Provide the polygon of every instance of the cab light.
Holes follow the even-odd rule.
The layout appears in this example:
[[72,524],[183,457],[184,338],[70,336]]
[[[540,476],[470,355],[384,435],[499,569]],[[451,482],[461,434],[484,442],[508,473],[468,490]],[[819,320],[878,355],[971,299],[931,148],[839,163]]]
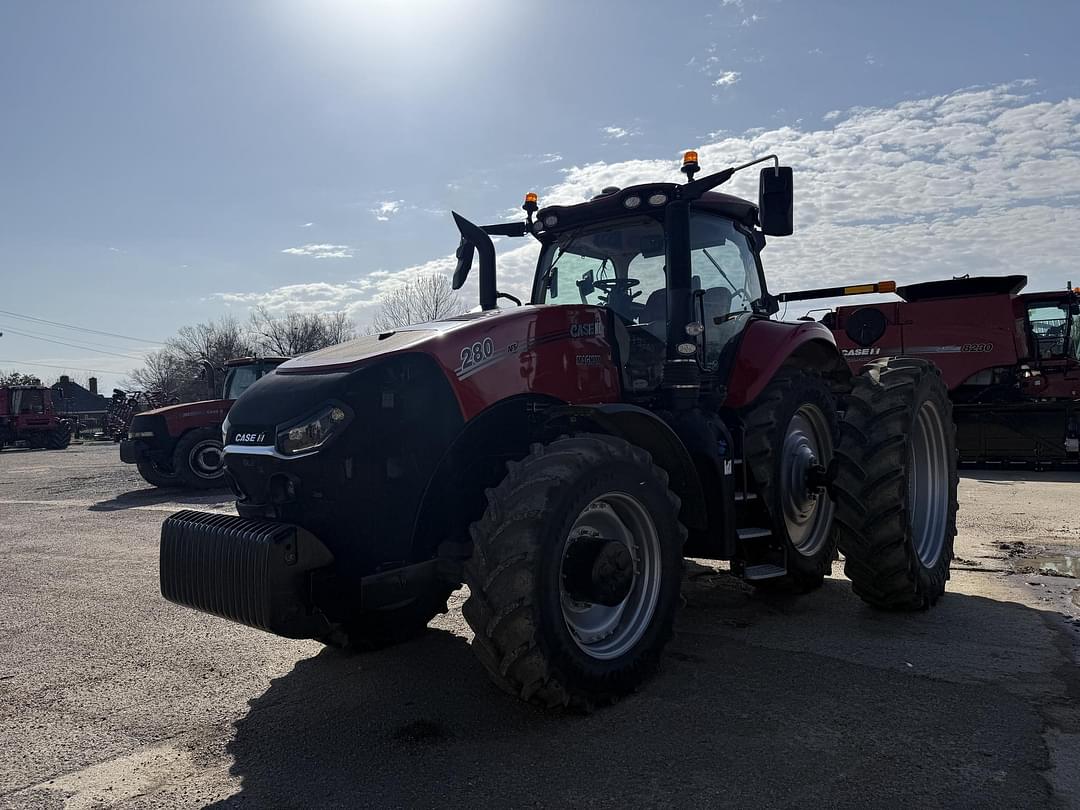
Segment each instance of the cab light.
[[881,293],[891,293],[896,291],[896,285],[895,281],[889,280],[887,281],[882,281],[877,284],[877,291]]
[[525,195],[525,203],[529,204],[530,203],[534,204],[538,202],[538,195],[534,192],[530,192]]
[[624,198],[623,205],[628,209],[635,209],[640,206],[641,202],[641,197],[634,195]]
[[663,193],[655,193],[648,198],[649,205],[656,206],[665,204],[668,200],[667,194]]
[[689,150],[684,152],[683,157],[683,165],[694,164],[698,164],[698,153],[693,150]]
[[558,224],[558,218],[555,214],[551,214],[546,216],[543,221],[545,226],[548,228],[552,228]]

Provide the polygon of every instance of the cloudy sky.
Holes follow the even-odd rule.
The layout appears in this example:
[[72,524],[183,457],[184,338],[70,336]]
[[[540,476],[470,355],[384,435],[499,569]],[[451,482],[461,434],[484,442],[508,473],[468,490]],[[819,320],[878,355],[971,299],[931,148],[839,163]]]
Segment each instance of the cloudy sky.
[[[264,304],[273,310],[347,311],[361,324],[371,317],[379,295],[413,273],[448,270],[456,238],[449,209],[483,222],[504,219],[530,189],[545,203],[581,201],[606,185],[678,177],[676,160],[682,149],[698,148],[706,172],[774,151],[796,169],[796,235],[770,243],[764,256],[772,290],[892,277],[902,282],[968,273],[1025,272],[1039,288],[1080,281],[1080,58],[1076,44],[1080,7],[1076,2],[920,2],[870,4],[824,0],[710,0],[706,2],[485,2],[481,0],[356,0],[56,3],[0,3],[0,369],[25,368],[49,378],[63,370],[113,386],[146,350],[185,324]],[[531,246],[504,245],[499,259],[504,288],[523,289],[535,254]],[[753,175],[731,184],[736,193],[754,195]]]

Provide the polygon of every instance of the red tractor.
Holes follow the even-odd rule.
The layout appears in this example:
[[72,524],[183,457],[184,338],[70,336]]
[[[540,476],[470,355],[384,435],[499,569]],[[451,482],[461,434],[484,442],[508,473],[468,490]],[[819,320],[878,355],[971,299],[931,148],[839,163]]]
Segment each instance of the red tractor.
[[[474,632],[473,650],[496,685],[546,707],[603,704],[629,693],[654,670],[674,627],[685,556],[730,561],[733,572],[758,588],[808,591],[822,584],[840,547],[856,593],[876,607],[920,610],[937,602],[948,578],[955,528],[957,478],[950,402],[937,370],[922,359],[892,358],[853,376],[828,329],[818,323],[778,323],[759,258],[767,237],[792,233],[792,174],[775,160],[761,172],[759,205],[711,190],[754,162],[695,180],[697,155],[684,157],[685,184],[659,182],[606,190],[589,202],[538,209],[535,194],[525,197],[526,221],[480,227],[454,214],[461,236],[453,287],[460,288],[478,257],[480,311],[376,334],[291,360],[250,387],[233,405],[226,428],[225,462],[239,517],[182,510],[164,521],[160,552],[161,591],[168,600],[281,635],[363,647],[384,644],[421,631],[464,580],[471,591],[462,613]],[[528,304],[497,290],[493,236],[537,239],[541,248]]]
[[72,429],[69,421],[59,418],[55,413],[52,398],[55,390],[39,385],[0,386],[0,448],[22,442],[31,448],[54,449],[66,449],[71,442]]
[[952,398],[960,461],[973,463],[1016,462],[1040,464],[1080,461],[1080,295],[1074,289],[1020,294],[1028,279],[1024,275],[975,277],[926,282],[895,288],[892,283],[808,291],[779,297],[783,300],[801,300],[857,292],[894,292],[903,300],[840,307],[822,319],[833,331],[838,345],[854,371],[879,358],[899,354],[924,358],[938,365]]
[[158,487],[184,487],[202,489],[224,486],[223,472],[222,427],[230,408],[237,397],[253,383],[288,358],[280,357],[245,357],[227,361],[222,398],[162,407],[137,413],[131,417],[126,440],[120,442],[120,455],[123,462],[136,464],[140,474],[149,483]]

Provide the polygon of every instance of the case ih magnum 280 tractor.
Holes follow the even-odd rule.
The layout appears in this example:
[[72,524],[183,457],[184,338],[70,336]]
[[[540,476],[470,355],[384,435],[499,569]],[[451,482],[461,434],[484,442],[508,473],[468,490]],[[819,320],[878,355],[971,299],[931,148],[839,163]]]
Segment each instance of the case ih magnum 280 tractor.
[[10,386],[0,388],[0,448],[24,441],[30,448],[65,449],[70,445],[72,429],[69,422],[56,416],[52,400],[55,390],[42,386]]
[[[1037,464],[1080,461],[1080,295],[1071,289],[1020,294],[1028,279],[1024,276],[961,278],[913,284],[894,289],[902,300],[839,308],[822,320],[833,329],[838,345],[854,371],[880,357],[899,354],[925,358],[939,367],[952,397],[960,461],[973,463],[1018,462]],[[799,292],[781,299],[798,300],[855,292],[893,292],[892,281],[874,285]]]
[[120,442],[121,461],[136,464],[139,472],[148,483],[160,487],[185,487],[201,489],[223,486],[222,424],[233,402],[248,386],[288,358],[278,357],[260,358],[246,357],[226,361],[227,370],[221,399],[186,403],[158,408],[135,414],[131,419],[127,439]]
[[[585,204],[537,209],[535,195],[527,196],[525,222],[478,227],[455,215],[462,236],[454,285],[460,287],[478,256],[481,311],[367,337],[291,360],[256,382],[235,403],[226,422],[226,476],[235,490],[238,517],[183,510],[162,525],[160,586],[166,599],[278,634],[360,645],[386,643],[421,630],[464,579],[471,592],[462,612],[474,632],[473,649],[495,683],[542,706],[585,706],[607,702],[632,690],[653,670],[673,630],[684,555],[730,561],[733,571],[758,587],[806,590],[821,585],[840,546],[856,593],[882,609],[922,609],[939,599],[948,577],[955,527],[955,455],[950,403],[935,367],[919,359],[895,359],[870,365],[855,377],[822,324],[777,322],[759,258],[766,236],[792,233],[791,170],[777,165],[762,170],[760,205],[714,192],[737,168],[695,180],[696,154],[683,161],[688,181],[610,189]],[[537,239],[542,245],[529,304],[497,291],[492,235]],[[520,305],[497,309],[500,297]]]

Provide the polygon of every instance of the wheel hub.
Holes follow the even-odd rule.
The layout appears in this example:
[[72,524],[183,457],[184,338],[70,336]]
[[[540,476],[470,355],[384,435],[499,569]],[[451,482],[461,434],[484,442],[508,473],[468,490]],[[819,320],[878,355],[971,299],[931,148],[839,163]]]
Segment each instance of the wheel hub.
[[564,622],[575,643],[587,656],[600,660],[614,659],[628,652],[649,627],[659,598],[662,568],[659,535],[647,508],[634,497],[622,492],[610,492],[597,497],[581,511],[564,542],[560,570],[560,596]]
[[569,545],[563,565],[564,584],[568,595],[575,601],[596,603],[607,606],[615,606],[624,600],[630,592],[634,578],[633,559],[627,546],[620,541],[597,538],[580,538]]
[[832,441],[826,418],[816,405],[806,404],[797,410],[790,421],[783,443],[779,494],[785,527],[789,538],[796,551],[805,556],[812,556],[819,551],[827,540],[831,527],[833,504],[824,492],[828,477],[826,465],[831,459]]
[[223,462],[223,450],[217,443],[208,442],[196,445],[191,454],[191,468],[199,476],[205,478],[213,478],[221,475]]

